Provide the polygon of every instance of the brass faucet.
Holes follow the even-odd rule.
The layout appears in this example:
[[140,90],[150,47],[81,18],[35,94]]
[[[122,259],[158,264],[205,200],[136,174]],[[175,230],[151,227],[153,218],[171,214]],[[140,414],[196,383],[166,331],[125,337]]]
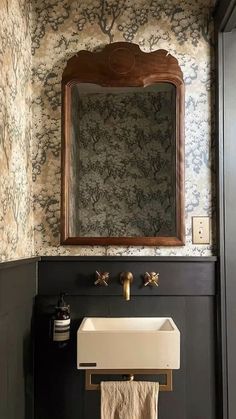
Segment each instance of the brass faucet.
[[123,286],[123,294],[126,301],[129,301],[130,299],[130,286],[133,281],[133,274],[130,272],[122,272],[120,276],[120,281]]

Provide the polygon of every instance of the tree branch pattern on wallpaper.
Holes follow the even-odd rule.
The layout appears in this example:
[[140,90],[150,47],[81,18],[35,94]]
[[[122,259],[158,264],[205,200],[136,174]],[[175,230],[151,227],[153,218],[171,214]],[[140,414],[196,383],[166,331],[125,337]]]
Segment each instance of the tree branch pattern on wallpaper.
[[33,225],[31,191],[32,186],[31,145],[31,55],[30,14],[30,2],[13,0],[11,2],[2,0],[0,10],[0,129],[0,247],[0,261],[30,256],[33,254]]
[[[33,92],[34,144],[33,161],[35,236],[35,243],[38,254],[108,254],[189,255],[210,255],[214,250],[214,244],[207,246],[197,246],[192,244],[191,235],[191,215],[215,215],[214,195],[214,121],[213,117],[214,107],[213,28],[211,13],[212,0],[168,0],[164,2],[159,0],[138,0],[134,2],[130,0],[93,0],[89,1],[49,0],[34,0],[32,44],[33,58]],[[60,246],[60,157],[61,131],[61,79],[67,60],[79,50],[98,50],[108,43],[125,40],[139,44],[142,49],[147,52],[162,48],[167,50],[177,58],[183,71],[186,88],[185,124],[186,162],[186,246],[181,248],[107,247]]]
[[[196,46],[203,36],[207,42],[211,42],[211,19],[209,11],[210,2],[208,3],[202,0],[194,2],[192,0],[178,1],[180,2],[169,0],[165,1],[157,0],[141,1],[135,2],[131,0],[119,0],[67,1],[60,2],[56,1],[52,2],[36,0],[36,5],[35,10],[39,24],[35,29],[33,39],[33,49],[40,47],[40,38],[44,37],[48,24],[55,31],[60,30],[60,26],[64,24],[67,19],[72,20],[76,25],[78,31],[86,31],[86,26],[97,25],[102,33],[107,36],[107,42],[114,42],[115,31],[120,31],[125,41],[129,42],[133,42],[135,36],[143,25],[144,27],[153,17],[158,21],[169,20],[170,24],[170,29],[175,35],[180,44],[190,40],[192,44]],[[155,41],[155,37],[151,34],[150,38],[153,46]],[[169,36],[168,31],[166,31],[165,36]],[[198,19],[198,24],[196,21],[196,14]]]
[[77,97],[76,103],[72,105],[73,125],[71,168],[70,175],[73,192],[70,198],[70,220],[74,220],[74,229],[69,236],[100,237],[139,237],[172,236],[176,234],[175,213],[176,199],[175,160],[176,156],[175,137],[175,88],[170,84],[159,83],[147,89],[140,88],[133,91],[121,91],[114,93],[105,93],[105,89],[99,93],[81,93],[79,84],[72,89],[72,98]]

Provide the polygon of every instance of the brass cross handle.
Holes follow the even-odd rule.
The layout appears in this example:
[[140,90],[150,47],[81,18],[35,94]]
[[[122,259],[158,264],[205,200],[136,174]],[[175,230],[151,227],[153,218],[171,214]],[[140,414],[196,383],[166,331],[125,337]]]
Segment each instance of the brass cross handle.
[[109,276],[109,272],[102,272],[96,271],[96,279],[94,283],[96,285],[108,286]]
[[150,285],[152,286],[154,285],[158,287],[159,285],[159,273],[151,272],[150,273],[146,272],[144,276],[144,286]]

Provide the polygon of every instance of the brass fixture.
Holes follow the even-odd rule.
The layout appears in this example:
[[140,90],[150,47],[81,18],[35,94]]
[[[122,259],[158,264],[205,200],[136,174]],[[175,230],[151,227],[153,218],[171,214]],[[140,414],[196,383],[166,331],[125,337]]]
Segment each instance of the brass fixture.
[[126,301],[129,301],[130,299],[130,286],[133,281],[133,274],[130,272],[122,272],[120,276],[120,281],[123,286],[123,294]]
[[140,369],[134,370],[130,369],[126,370],[108,370],[88,369],[85,373],[85,390],[100,390],[100,383],[92,383],[92,375],[119,375],[126,376],[129,382],[134,380],[134,375],[152,375],[165,376],[165,383],[161,383],[159,389],[164,392],[169,391],[173,391],[172,369],[161,369],[157,370],[153,369]]
[[144,286],[150,285],[153,286],[153,285],[158,287],[159,285],[159,273],[151,272],[150,273],[146,272],[144,276]]
[[102,272],[96,271],[96,279],[94,283],[96,285],[108,286],[109,276],[109,272]]
[[134,375],[132,374],[124,374],[123,377],[124,381],[128,381],[129,382],[134,381]]

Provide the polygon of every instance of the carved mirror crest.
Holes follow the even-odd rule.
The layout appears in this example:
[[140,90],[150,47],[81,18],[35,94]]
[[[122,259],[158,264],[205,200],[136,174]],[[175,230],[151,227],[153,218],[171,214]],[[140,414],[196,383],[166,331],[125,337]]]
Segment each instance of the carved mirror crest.
[[62,189],[61,240],[62,244],[119,245],[139,245],[172,246],[184,244],[184,88],[182,72],[176,59],[163,49],[148,53],[142,52],[138,45],[124,42],[108,44],[102,51],[93,53],[86,51],[81,51],[69,60],[62,76]]

